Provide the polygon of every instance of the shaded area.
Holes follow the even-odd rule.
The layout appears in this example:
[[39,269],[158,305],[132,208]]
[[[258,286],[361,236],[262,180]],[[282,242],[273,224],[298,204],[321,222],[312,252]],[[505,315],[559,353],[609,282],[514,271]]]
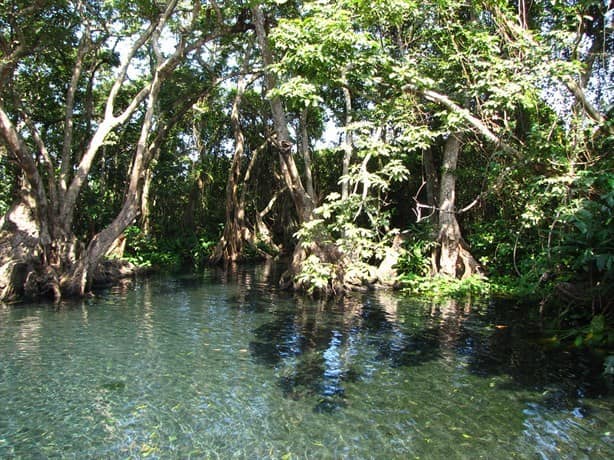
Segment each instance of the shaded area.
[[274,320],[254,329],[254,339],[250,343],[250,351],[257,362],[275,369],[278,377],[278,385],[286,397],[294,399],[315,395],[320,399],[315,411],[330,412],[345,406],[347,397],[344,390],[346,382],[366,380],[379,368],[410,367],[441,359],[460,363],[468,372],[486,379],[498,376],[507,377],[496,384],[500,388],[513,391],[532,390],[542,392],[541,405],[559,409],[574,409],[577,398],[595,398],[608,395],[609,385],[603,374],[603,356],[585,350],[556,348],[545,342],[537,322],[531,320],[523,307],[495,303],[474,305],[450,300],[444,304],[414,304],[406,309],[400,299],[387,292],[349,297],[342,301],[311,303],[296,299],[295,307],[274,311]]
[[604,354],[586,349],[557,346],[549,341],[540,328],[539,322],[530,318],[530,307],[500,304],[492,304],[482,312],[473,312],[462,325],[456,347],[457,353],[468,358],[469,370],[477,375],[488,376],[504,374],[513,378],[506,386],[510,389],[529,388],[544,392],[546,404],[560,407],[575,398],[595,398],[607,395],[610,390],[607,380],[603,373],[604,367]]

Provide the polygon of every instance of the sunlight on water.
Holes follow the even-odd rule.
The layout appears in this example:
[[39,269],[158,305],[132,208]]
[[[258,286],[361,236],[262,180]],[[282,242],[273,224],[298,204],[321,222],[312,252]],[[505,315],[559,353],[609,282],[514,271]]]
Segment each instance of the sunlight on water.
[[509,306],[449,302],[433,306],[387,292],[357,295],[332,303],[316,302],[277,291],[274,281],[279,274],[275,265],[226,272],[212,270],[199,277],[154,278],[109,291],[79,304],[0,306],[0,458],[433,458],[614,458],[613,402],[597,358],[565,349],[543,349],[532,333],[536,326],[514,320],[522,313]]

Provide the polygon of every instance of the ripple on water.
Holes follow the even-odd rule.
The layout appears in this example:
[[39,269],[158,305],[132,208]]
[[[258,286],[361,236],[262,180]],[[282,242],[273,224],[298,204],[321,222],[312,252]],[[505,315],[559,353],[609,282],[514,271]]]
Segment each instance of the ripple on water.
[[315,302],[280,292],[274,287],[274,269],[248,268],[230,273],[214,270],[200,276],[151,278],[60,310],[39,305],[0,308],[0,457],[175,458],[202,457],[281,458],[290,453],[292,458],[613,458],[612,399],[599,383],[599,371],[588,357],[540,348],[528,334],[529,326],[514,323],[511,313],[494,305],[425,304],[388,294],[356,295],[337,303]]

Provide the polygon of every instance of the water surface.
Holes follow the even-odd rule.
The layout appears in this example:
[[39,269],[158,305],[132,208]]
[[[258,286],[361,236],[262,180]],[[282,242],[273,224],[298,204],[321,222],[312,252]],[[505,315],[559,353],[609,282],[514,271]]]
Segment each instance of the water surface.
[[274,265],[224,272],[211,269],[200,276],[150,278],[79,303],[68,303],[58,308],[44,304],[0,307],[0,458],[530,458],[614,459],[614,403],[598,357],[572,350],[545,348],[538,339],[537,325],[521,320],[523,313],[510,306],[485,302],[432,304],[386,292],[356,295],[338,302],[315,302],[276,290],[274,282],[278,273]]

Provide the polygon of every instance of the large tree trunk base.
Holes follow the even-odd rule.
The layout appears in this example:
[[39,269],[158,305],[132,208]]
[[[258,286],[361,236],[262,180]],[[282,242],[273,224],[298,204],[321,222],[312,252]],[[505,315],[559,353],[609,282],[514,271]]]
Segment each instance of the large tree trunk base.
[[396,266],[400,257],[404,251],[402,247],[405,239],[402,235],[399,234],[394,237],[391,247],[386,250],[386,255],[380,264],[377,269],[377,278],[379,283],[387,287],[396,287],[398,283],[397,279],[398,277],[398,273]]
[[474,275],[484,275],[484,273],[481,266],[469,251],[465,245],[461,242],[459,245],[459,258],[462,264],[462,272],[461,279],[465,279],[470,277]]
[[40,288],[45,292],[47,291],[46,284],[42,280],[47,278],[41,271],[42,260],[45,252],[42,250],[39,226],[36,220],[35,201],[33,197],[27,190],[23,190],[20,198],[0,220],[0,301],[15,301],[28,295]]
[[[46,299],[58,302],[63,298],[80,297],[86,294],[89,289],[84,289],[81,280],[80,272],[76,271],[61,274],[54,267],[29,264],[25,262],[14,260],[0,267],[0,301],[7,302],[16,302],[24,300]],[[110,286],[144,273],[145,272],[127,261],[115,259],[101,261],[95,269],[92,279],[92,288],[101,288]]]
[[12,259],[8,262],[3,264],[0,268],[0,301],[7,302],[14,302],[26,299],[34,299],[43,298],[58,301],[62,296],[59,279],[56,272],[52,267],[39,265],[41,264]]
[[[466,279],[475,275],[485,276],[482,267],[473,256],[470,252],[465,243],[462,241],[451,245],[448,243],[446,252],[442,252],[441,247],[436,248],[431,255],[432,275],[442,275],[459,279]],[[442,260],[442,257],[447,260]]]
[[213,252],[209,258],[209,262],[213,265],[232,263],[238,262],[241,257],[241,252],[237,251],[237,244],[234,244],[226,239],[223,235],[219,241],[214,248]]
[[3,264],[0,268],[0,301],[11,302],[23,297],[24,293],[24,287],[30,270],[27,263],[16,261],[11,261]]
[[[44,299],[52,300],[57,302],[66,297],[76,297],[84,295],[85,287],[81,281],[81,275],[77,265],[67,261],[56,264],[44,264],[39,244],[37,239],[13,227],[12,231],[4,230],[0,231],[0,302],[15,302],[23,300]],[[94,287],[108,286],[122,279],[133,277],[139,272],[137,268],[128,262],[117,259],[101,261],[94,271],[92,278]]]
[[6,271],[0,275],[2,278],[2,290],[0,293],[0,300],[4,302],[14,302],[33,299],[44,298],[52,300],[59,300],[61,296],[58,280],[53,271],[41,269],[36,269],[22,262],[16,262],[2,268],[9,271],[10,275],[6,278]]
[[45,267],[38,267],[38,269],[29,273],[24,288],[24,299],[46,298],[58,302],[62,298],[62,294],[56,270],[51,267],[47,266]]
[[[39,221],[39,211],[36,207],[36,201],[28,189],[23,189],[19,199],[0,220],[0,301],[15,301],[29,299],[46,298],[58,301],[65,297],[83,296],[93,285],[110,284],[120,279],[132,276],[137,272],[135,267],[122,260],[101,261],[103,255],[112,245],[125,226],[132,218],[130,212],[123,214],[124,221],[117,220],[93,239],[87,249],[72,233],[68,233],[59,226],[51,227],[49,223]],[[128,212],[134,208],[129,206]]]
[[307,292],[314,296],[325,297],[342,294],[346,288],[343,281],[345,277],[344,272],[343,254],[335,245],[314,243],[304,244],[300,240],[293,252],[290,266],[282,275],[280,282],[281,288],[302,292]]
[[324,244],[312,242],[308,245],[298,244],[294,251],[289,268],[281,277],[280,284],[282,288],[303,292],[307,292],[318,297],[340,296],[352,291],[366,291],[381,288],[393,288],[397,286],[397,272],[395,266],[402,251],[402,236],[396,236],[392,245],[386,252],[386,255],[380,264],[376,266],[354,260],[333,244]]

